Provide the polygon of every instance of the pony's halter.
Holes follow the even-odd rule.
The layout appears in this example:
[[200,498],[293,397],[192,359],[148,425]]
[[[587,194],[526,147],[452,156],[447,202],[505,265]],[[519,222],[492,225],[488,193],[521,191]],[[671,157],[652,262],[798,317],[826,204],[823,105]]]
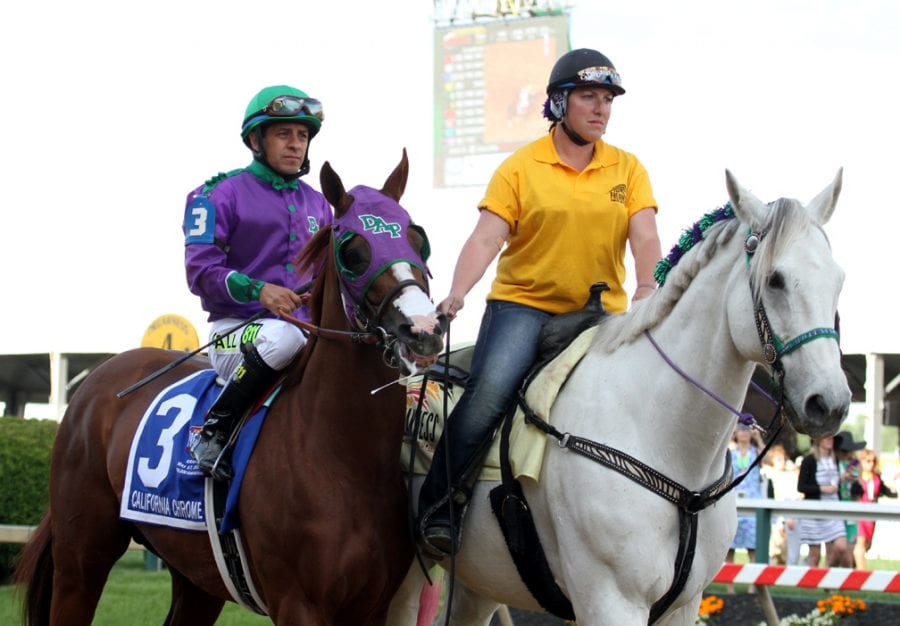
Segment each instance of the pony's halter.
[[[368,291],[379,276],[397,263],[406,263],[431,276],[426,264],[428,245],[424,230],[412,223],[406,211],[395,201],[374,189],[358,185],[348,193],[355,198],[347,211],[335,220],[332,229],[334,255],[340,277],[340,288],[347,317],[355,327],[371,331],[379,330],[385,310],[401,290],[412,285],[429,294],[428,284],[411,279],[398,282],[377,306],[367,300]],[[341,247],[358,235],[368,243],[372,258],[363,274],[357,274],[342,264],[340,255]],[[407,238],[408,229],[416,229],[426,242],[422,254],[413,249]]]
[[[838,330],[834,327],[818,327],[804,332],[786,342],[780,339],[773,331],[761,299],[757,298],[754,303],[754,314],[756,326],[763,352],[763,357],[766,363],[776,371],[781,373],[783,369],[781,358],[809,342],[821,338],[831,338],[840,343]],[[768,231],[755,232],[751,231],[745,240],[744,247],[748,264]]]

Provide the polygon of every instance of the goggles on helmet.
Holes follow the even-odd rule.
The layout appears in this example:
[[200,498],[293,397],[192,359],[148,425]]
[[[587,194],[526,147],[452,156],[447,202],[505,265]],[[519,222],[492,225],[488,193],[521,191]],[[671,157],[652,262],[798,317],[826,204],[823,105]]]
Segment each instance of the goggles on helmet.
[[324,117],[322,103],[314,98],[305,98],[289,95],[282,95],[271,100],[260,112],[273,117],[292,117],[300,115],[313,117],[322,122]]
[[583,82],[605,84],[609,84],[621,87],[622,83],[621,78],[617,71],[613,68],[604,66],[595,66],[582,69],[577,72],[578,79]]

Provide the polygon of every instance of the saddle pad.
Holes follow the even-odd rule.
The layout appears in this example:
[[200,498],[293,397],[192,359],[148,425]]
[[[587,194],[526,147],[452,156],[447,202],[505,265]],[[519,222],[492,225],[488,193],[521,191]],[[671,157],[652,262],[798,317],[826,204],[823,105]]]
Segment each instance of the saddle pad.
[[[562,352],[539,372],[526,391],[526,400],[537,415],[550,423],[550,411],[561,387],[571,371],[587,351],[599,327],[593,326],[584,331]],[[413,468],[414,473],[422,475],[427,473],[444,424],[444,405],[446,401],[447,413],[451,412],[464,390],[460,385],[451,384],[447,389],[446,400],[443,393],[444,387],[439,381],[428,380],[422,405]],[[510,460],[513,474],[516,478],[527,477],[537,481],[540,475],[547,438],[542,431],[525,423],[522,411],[517,409],[510,435]],[[406,425],[401,456],[403,469],[408,470],[410,458],[413,424],[422,386],[422,376],[413,378],[408,384],[406,399]],[[486,458],[479,480],[500,481],[500,453],[499,438],[496,438]]]
[[[144,414],[135,433],[130,450],[120,508],[120,517],[125,520],[206,532],[206,512],[204,502],[204,477],[190,453],[190,447],[202,428],[203,418],[221,390],[216,383],[216,371],[207,369],[195,373],[167,387],[151,403]],[[271,398],[243,426],[234,448],[232,458],[235,476],[231,482],[220,532],[226,532],[237,526],[237,499],[244,472]]]

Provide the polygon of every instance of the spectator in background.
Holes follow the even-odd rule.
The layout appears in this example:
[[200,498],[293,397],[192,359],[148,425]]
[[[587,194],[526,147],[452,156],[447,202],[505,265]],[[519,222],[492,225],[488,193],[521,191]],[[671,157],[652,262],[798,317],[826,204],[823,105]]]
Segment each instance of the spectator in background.
[[[810,453],[803,458],[800,469],[797,487],[807,500],[839,501],[839,472],[834,449],[834,437],[829,436],[813,440],[813,444]],[[801,543],[808,545],[807,565],[817,567],[821,558],[821,543],[826,545],[826,562],[828,567],[849,567],[852,563],[852,556],[847,543],[844,521],[836,519],[826,519],[800,518],[798,526]]]
[[[897,497],[897,493],[891,489],[882,481],[878,457],[872,449],[864,449],[858,455],[860,464],[858,483],[861,487],[862,493],[859,502],[875,503],[880,496]],[[875,520],[858,520],[858,536],[853,550],[856,569],[866,569],[866,555],[872,544],[875,526]]]
[[[856,452],[866,447],[866,441],[855,442],[850,431],[840,431],[834,438],[834,448],[840,475],[839,500],[849,502],[858,501],[862,494],[862,488],[859,482],[859,461],[856,457]],[[847,544],[852,551],[857,539],[857,520],[855,518],[845,520],[845,527]]]
[[[799,471],[794,462],[787,458],[785,449],[780,443],[771,447],[764,461],[761,472],[768,480],[768,497],[781,501],[801,500],[804,496],[797,489]],[[772,522],[771,540],[769,550],[770,562],[785,565],[795,565],[799,562],[800,544],[796,517],[780,516]]]
[[[745,478],[735,489],[738,498],[754,498],[758,499],[763,497],[762,481],[759,465],[753,465],[758,456],[761,442],[758,436],[746,425],[738,423],[733,437],[735,445],[731,452],[732,468],[736,478],[741,475],[746,474]],[[736,549],[746,549],[750,563],[755,560],[756,540],[756,515],[739,515],[738,520],[738,526],[734,539],[726,557],[726,562],[733,563]],[[730,583],[727,587],[728,593],[734,593],[734,587]],[[749,591],[754,590],[751,584]]]

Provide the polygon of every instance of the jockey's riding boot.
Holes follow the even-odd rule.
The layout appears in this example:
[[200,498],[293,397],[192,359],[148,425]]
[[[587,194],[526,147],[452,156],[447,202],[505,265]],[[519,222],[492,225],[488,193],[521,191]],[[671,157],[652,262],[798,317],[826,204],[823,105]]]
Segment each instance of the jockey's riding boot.
[[202,472],[216,480],[230,480],[233,476],[233,469],[229,460],[230,452],[228,445],[235,427],[261,395],[268,390],[278,377],[278,372],[267,365],[252,344],[245,344],[241,347],[245,355],[219,396],[208,412],[198,438],[192,447],[191,452]]
[[422,550],[430,557],[437,560],[456,554],[461,544],[464,516],[484,459],[491,446],[494,431],[492,429],[483,440],[478,442],[473,453],[465,454],[469,452],[457,444],[450,454],[451,460],[458,458],[467,459],[463,464],[452,463],[449,476],[443,471],[446,455],[436,451],[430,472],[420,492],[419,509],[416,528]]

